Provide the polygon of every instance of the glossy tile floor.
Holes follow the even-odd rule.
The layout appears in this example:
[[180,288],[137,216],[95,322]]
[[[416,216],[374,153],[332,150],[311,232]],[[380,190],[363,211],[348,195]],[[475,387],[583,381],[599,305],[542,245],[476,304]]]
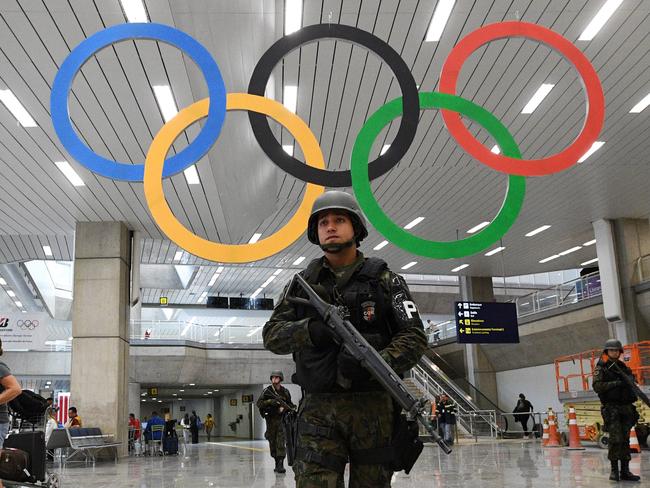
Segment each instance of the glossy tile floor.
[[[538,487],[542,488],[615,486],[608,480],[609,466],[605,451],[592,447],[584,451],[569,451],[562,449],[542,449],[537,441],[503,441],[457,445],[450,456],[445,456],[435,447],[427,446],[411,474],[397,473],[394,477],[392,487]],[[275,475],[265,441],[222,441],[188,446],[186,453],[169,457],[134,457],[123,459],[119,463],[103,462],[95,466],[71,465],[61,471],[61,486],[65,488],[93,488],[116,487],[153,488],[219,487],[276,488],[295,486],[291,469],[284,475]],[[647,451],[640,455],[635,455],[631,466],[634,473],[640,473],[644,479],[637,486],[650,486],[650,462]],[[623,486],[634,486],[624,482]]]

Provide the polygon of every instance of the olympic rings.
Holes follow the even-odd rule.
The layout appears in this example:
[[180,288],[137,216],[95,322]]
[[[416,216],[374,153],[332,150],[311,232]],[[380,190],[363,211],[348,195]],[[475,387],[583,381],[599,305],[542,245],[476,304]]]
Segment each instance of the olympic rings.
[[[331,38],[342,39],[365,47],[372,51],[388,64],[395,75],[402,92],[404,105],[403,114],[396,137],[386,152],[370,164],[369,175],[370,179],[374,179],[386,173],[398,163],[408,150],[415,136],[420,114],[417,86],[411,72],[405,62],[393,48],[381,39],[363,30],[350,26],[338,24],[318,24],[305,27],[294,33],[280,39],[265,52],[257,63],[250,80],[248,92],[254,95],[264,96],[268,80],[276,64],[285,56],[302,45],[323,38]],[[350,171],[329,171],[307,166],[284,151],[271,131],[267,120],[264,116],[254,112],[249,112],[249,119],[255,136],[260,146],[271,160],[282,169],[300,180],[330,187],[342,187],[351,186],[351,178]]]
[[225,117],[226,105],[226,90],[219,68],[210,54],[203,46],[190,36],[175,28],[158,23],[130,23],[112,26],[96,33],[84,40],[66,57],[56,76],[52,87],[50,100],[51,116],[55,131],[64,147],[78,162],[94,172],[114,179],[130,181],[142,181],[144,169],[142,164],[121,163],[109,160],[90,150],[79,138],[71,124],[68,103],[68,95],[77,72],[94,53],[113,43],[129,39],[153,39],[165,42],[185,51],[203,72],[208,88],[210,103],[207,121],[194,141],[181,151],[167,160],[164,169],[164,177],[175,174],[190,166],[204,156],[218,137]]
[[[351,159],[352,182],[355,195],[365,215],[377,230],[399,247],[415,254],[437,259],[445,259],[463,257],[481,251],[500,239],[513,224],[521,209],[525,194],[525,177],[509,175],[508,188],[503,204],[494,220],[480,232],[467,238],[456,241],[442,242],[432,241],[415,236],[398,226],[385,214],[372,194],[367,165],[369,153],[376,138],[384,127],[395,118],[401,115],[401,104],[399,97],[389,102],[376,111],[366,122],[362,128],[353,147]],[[482,125],[496,141],[505,154],[515,158],[520,157],[520,152],[516,143],[504,125],[493,115],[482,107],[458,96],[433,92],[423,92],[419,95],[421,108],[442,108],[459,113]]]
[[[181,132],[194,122],[208,114],[209,99],[206,98],[191,105],[178,113],[175,117],[162,127],[152,142],[145,161],[144,184],[145,196],[155,222],[168,237],[182,248],[197,256],[214,261],[233,263],[244,263],[263,259],[281,251],[298,239],[305,231],[313,203],[324,191],[323,187],[311,183],[307,184],[303,199],[297,211],[286,224],[273,235],[254,243],[235,245],[216,243],[202,238],[192,233],[176,219],[166,201],[163,191],[162,179],[164,159],[171,145]],[[276,101],[262,97],[245,93],[227,94],[227,110],[253,110],[271,117],[286,128],[294,137],[304,153],[307,164],[319,168],[324,168],[325,164],[319,144],[314,135],[304,121]]]
[[490,41],[507,37],[524,37],[538,40],[566,57],[574,66],[580,75],[587,97],[587,115],[581,132],[571,145],[559,153],[543,159],[522,160],[504,155],[494,154],[479,142],[468,130],[463,123],[458,113],[443,110],[442,115],[449,132],[470,155],[492,168],[505,173],[527,176],[541,176],[561,171],[571,166],[588,151],[600,132],[604,122],[604,95],[600,81],[594,68],[581,51],[565,38],[551,30],[538,25],[522,22],[501,22],[480,28],[467,35],[453,48],[443,66],[440,78],[440,93],[455,94],[457,79],[463,63],[477,48]]
[[17,322],[17,326],[22,330],[34,330],[39,325],[39,321],[37,320],[18,320]]

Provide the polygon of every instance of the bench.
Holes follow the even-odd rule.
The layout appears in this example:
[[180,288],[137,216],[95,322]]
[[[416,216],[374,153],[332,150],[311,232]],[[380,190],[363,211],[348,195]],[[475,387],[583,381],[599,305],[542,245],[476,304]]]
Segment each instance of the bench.
[[72,460],[72,458],[78,454],[83,455],[86,463],[90,460],[95,464],[98,451],[108,448],[114,448],[115,458],[117,462],[118,454],[117,448],[123,443],[113,441],[113,435],[103,434],[100,428],[72,428],[70,429],[65,429],[70,447],[72,451],[66,460],[66,463]]

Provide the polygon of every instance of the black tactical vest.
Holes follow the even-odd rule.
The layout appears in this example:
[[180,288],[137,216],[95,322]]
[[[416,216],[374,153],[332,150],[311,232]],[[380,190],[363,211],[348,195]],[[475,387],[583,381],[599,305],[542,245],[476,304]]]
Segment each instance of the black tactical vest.
[[[634,403],[637,399],[636,395],[628,385],[622,383],[621,386],[616,387],[604,392],[598,394],[599,398],[603,404],[617,404],[621,405]],[[610,360],[606,361],[599,360],[598,366],[601,366],[603,372],[602,376],[602,380],[606,382],[615,381],[621,381],[620,376],[609,368]],[[625,364],[618,360],[618,365],[623,372],[630,375],[632,374],[631,370]]]
[[[387,268],[387,264],[379,258],[367,258],[342,289],[336,287],[334,279],[329,272],[324,270],[320,259],[312,261],[301,274],[316,290],[327,295],[323,297],[329,302],[345,306],[350,314],[348,319],[376,350],[381,350],[389,344],[393,335],[390,320],[390,297],[387,297],[380,283],[380,277]],[[308,392],[323,392],[340,391],[336,385],[337,375],[337,359],[339,352],[339,346],[334,346],[328,349],[305,348],[293,355],[296,366],[296,373],[291,379]],[[298,320],[309,317],[316,319],[320,318],[312,307],[297,306],[296,314]],[[364,391],[378,389],[378,384],[370,380],[365,384],[353,384],[352,391]]]

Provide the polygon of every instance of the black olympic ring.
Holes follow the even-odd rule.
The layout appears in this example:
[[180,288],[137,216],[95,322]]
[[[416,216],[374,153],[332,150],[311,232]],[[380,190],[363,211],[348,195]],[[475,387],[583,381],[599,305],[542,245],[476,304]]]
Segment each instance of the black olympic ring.
[[25,329],[34,330],[39,325],[39,321],[37,320],[17,320],[17,325],[20,329],[25,330]]
[[[268,80],[277,63],[285,56],[301,45],[323,38],[337,38],[361,45],[374,52],[390,67],[396,78],[403,95],[403,113],[397,134],[387,151],[369,164],[369,179],[374,179],[386,173],[396,165],[406,153],[415,137],[420,115],[420,107],[418,89],[411,71],[405,62],[391,46],[376,36],[352,26],[337,24],[318,24],[305,27],[296,32],[281,38],[264,53],[258,62],[250,79],[248,93],[264,97]],[[352,185],[350,170],[334,171],[318,169],[307,165],[286,153],[271,131],[267,118],[262,114],[250,111],[248,115],[256,140],[265,153],[277,166],[300,180],[328,187],[348,187]]]

